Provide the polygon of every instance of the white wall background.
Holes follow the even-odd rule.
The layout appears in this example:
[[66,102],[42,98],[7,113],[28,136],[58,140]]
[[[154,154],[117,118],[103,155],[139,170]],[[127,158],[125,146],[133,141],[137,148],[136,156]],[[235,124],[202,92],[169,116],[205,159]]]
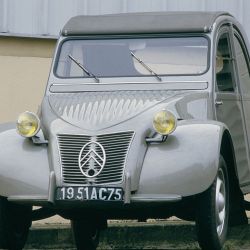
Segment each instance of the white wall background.
[[217,10],[228,11],[234,15],[244,26],[249,38],[250,38],[250,0],[0,0],[0,35],[8,34],[20,34],[26,36],[57,36],[60,30],[64,24],[70,17],[81,14],[88,15],[94,15],[112,13],[130,12],[167,11],[185,11],[189,10],[196,11],[212,11]]

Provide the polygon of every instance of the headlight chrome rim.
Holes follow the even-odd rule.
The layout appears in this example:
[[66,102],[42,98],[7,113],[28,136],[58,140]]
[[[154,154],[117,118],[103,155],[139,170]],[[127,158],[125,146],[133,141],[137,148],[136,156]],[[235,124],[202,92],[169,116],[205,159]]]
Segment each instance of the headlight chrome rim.
[[[26,138],[30,138],[35,136],[40,130],[40,120],[38,116],[34,113],[29,111],[24,111],[26,112],[21,113],[18,117],[16,125],[16,129],[19,135],[20,135]],[[29,124],[25,124],[25,121],[26,123],[30,122],[32,124],[30,126],[31,130],[29,132],[28,128]],[[34,126],[33,128],[32,130],[32,126]],[[27,126],[26,128],[24,127]],[[26,133],[25,131],[26,129]],[[26,121],[25,120],[26,118]],[[29,120],[30,118],[30,121]]]
[[167,110],[164,109],[159,111],[154,115],[153,122],[153,126],[156,132],[164,136],[168,135],[174,132],[177,126],[177,119],[175,115],[171,112]]

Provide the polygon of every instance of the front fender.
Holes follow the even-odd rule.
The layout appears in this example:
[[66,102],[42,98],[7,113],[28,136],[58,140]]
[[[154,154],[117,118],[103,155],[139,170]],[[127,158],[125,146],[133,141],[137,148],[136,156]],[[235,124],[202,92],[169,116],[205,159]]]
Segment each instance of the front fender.
[[179,121],[176,131],[169,135],[165,143],[155,144],[149,144],[147,152],[144,161],[140,178],[138,194],[173,194],[180,195],[184,197],[200,193],[206,190],[211,185],[215,178],[217,173],[220,151],[220,147],[223,133],[226,128],[224,124],[212,121]]
[[[47,150],[47,146],[35,146],[30,139],[24,138],[17,134],[14,124],[2,124],[0,127],[0,195],[11,198],[14,197],[37,197],[37,199],[45,200],[48,198],[49,176],[49,166]],[[42,131],[38,133],[42,135]]]

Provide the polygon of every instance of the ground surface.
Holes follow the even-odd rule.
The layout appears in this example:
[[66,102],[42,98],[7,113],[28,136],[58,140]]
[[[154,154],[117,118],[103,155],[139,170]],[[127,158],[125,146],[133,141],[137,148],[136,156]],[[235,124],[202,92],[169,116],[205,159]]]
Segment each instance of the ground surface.
[[[121,221],[113,220],[108,222],[108,229],[101,233],[99,249],[114,249],[118,250],[129,249],[152,249],[183,250],[185,249],[194,250],[200,249],[196,240],[195,228],[194,223],[183,221],[175,217],[173,217],[167,220],[148,220],[147,222],[127,221]],[[62,250],[75,250],[69,221],[65,220],[58,216],[54,216],[45,220],[33,222],[32,227],[26,247],[26,249],[33,250],[39,249]],[[224,250],[250,250],[250,213],[248,211],[249,225],[231,228],[229,232],[228,237]],[[246,198],[250,201],[250,195]]]

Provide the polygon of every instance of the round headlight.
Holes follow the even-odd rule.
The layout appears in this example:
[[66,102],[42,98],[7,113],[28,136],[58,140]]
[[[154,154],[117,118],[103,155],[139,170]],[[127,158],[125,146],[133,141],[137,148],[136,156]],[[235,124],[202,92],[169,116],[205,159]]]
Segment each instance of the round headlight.
[[17,121],[17,132],[21,135],[25,137],[30,137],[34,136],[39,132],[40,128],[40,121],[36,114],[27,111],[25,112],[20,114]]
[[177,125],[177,121],[175,115],[171,113],[172,112],[166,110],[162,110],[155,114],[153,121],[153,124],[155,131],[162,135],[166,135],[170,134],[175,130]]

